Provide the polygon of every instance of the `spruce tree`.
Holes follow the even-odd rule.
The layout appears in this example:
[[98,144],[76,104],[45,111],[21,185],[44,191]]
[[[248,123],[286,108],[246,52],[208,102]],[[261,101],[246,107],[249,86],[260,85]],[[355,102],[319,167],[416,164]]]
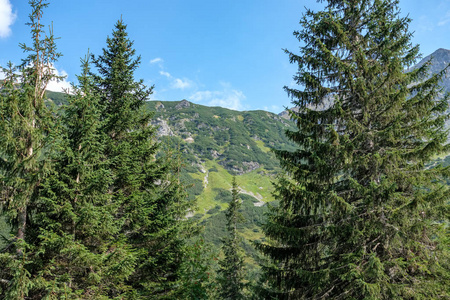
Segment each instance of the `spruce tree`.
[[264,280],[261,289],[261,298],[276,299],[444,299],[449,297],[449,274],[448,245],[443,237],[445,223],[448,219],[449,189],[444,180],[449,174],[449,168],[427,165],[433,157],[448,152],[448,131],[444,128],[449,97],[444,95],[438,84],[444,72],[430,77],[427,72],[428,65],[408,71],[418,58],[419,47],[411,45],[411,34],[408,30],[409,18],[400,16],[397,0],[327,0],[325,10],[316,12],[307,9],[300,22],[302,29],[293,33],[302,45],[298,54],[286,50],[291,63],[298,64],[298,73],[293,77],[299,86],[295,88],[285,88],[298,110],[290,112],[299,130],[287,132],[288,137],[299,145],[297,151],[275,151],[286,174],[275,183],[279,206],[272,208],[264,230],[269,242],[258,247],[271,260],[263,266]]
[[239,223],[243,222],[243,217],[239,211],[241,205],[238,188],[235,177],[233,177],[232,186],[232,198],[225,213],[227,222],[227,231],[228,235],[223,240],[223,245],[222,249],[224,253],[224,259],[219,262],[220,267],[218,280],[221,288],[219,292],[221,299],[245,299],[243,290],[244,288],[244,261],[240,245],[241,239],[240,239],[237,227]]
[[123,241],[117,238],[120,233],[121,223],[116,217],[119,206],[112,201],[112,197],[108,192],[113,180],[105,154],[104,136],[101,131],[100,110],[97,97],[93,94],[93,81],[89,73],[89,63],[87,57],[82,63],[83,70],[82,75],[78,76],[79,86],[73,86],[73,95],[68,95],[69,103],[61,112],[59,135],[52,152],[47,154],[47,158],[53,162],[50,174],[43,182],[39,191],[39,196],[33,208],[33,227],[39,229],[29,236],[33,251],[30,257],[34,263],[31,273],[40,284],[30,292],[34,297],[43,298],[52,296],[58,298],[106,298],[124,296],[129,288],[124,282],[134,270],[134,255]]
[[55,40],[52,30],[45,32],[41,23],[43,10],[49,4],[41,0],[30,0],[32,11],[29,15],[32,41],[32,45],[21,44],[20,46],[28,55],[17,68],[10,62],[7,67],[2,69],[7,78],[2,82],[0,93],[0,148],[1,210],[8,218],[12,225],[13,237],[7,244],[0,254],[0,262],[3,266],[0,272],[0,299],[23,299],[33,285],[29,270],[32,263],[29,259],[28,250],[30,246],[28,236],[34,229],[30,224],[33,216],[32,208],[37,198],[41,182],[45,179],[49,171],[49,163],[45,158],[45,152],[49,151],[50,142],[53,138],[53,115],[44,102],[46,85],[53,79],[58,79],[53,73],[52,66],[60,55],[56,50]]
[[145,102],[152,91],[133,79],[133,73],[139,64],[139,59],[133,59],[134,51],[125,31],[125,25],[120,21],[102,57],[92,57],[99,73],[91,73],[89,61],[83,61],[83,72],[69,99],[69,104],[56,114],[47,108],[44,101],[46,84],[54,78],[51,64],[59,55],[55,50],[53,35],[45,36],[40,23],[43,9],[47,4],[42,1],[30,1],[34,12],[30,15],[34,47],[21,46],[31,53],[19,69],[21,75],[16,75],[16,70],[11,64],[1,90],[1,129],[3,133],[0,146],[2,195],[2,209],[13,223],[14,237],[0,253],[0,299],[59,299],[63,298],[106,299],[128,298],[133,299],[172,298],[180,289],[180,266],[183,258],[185,227],[184,217],[189,205],[178,180],[173,176],[174,164],[159,148],[155,135],[155,128],[150,125],[151,114],[146,111]]
[[152,114],[144,107],[153,87],[148,88],[143,85],[143,80],[135,81],[134,72],[140,63],[140,57],[136,57],[132,42],[128,37],[125,24],[120,19],[116,24],[112,36],[107,38],[107,46],[99,57],[92,56],[96,71],[93,76],[101,110],[102,131],[105,136],[105,153],[113,179],[109,189],[113,202],[119,206],[117,217],[121,221],[120,238],[132,249],[135,259],[135,269],[127,282],[134,290],[129,297],[165,298],[175,292],[174,285],[179,280],[179,271],[182,255],[185,222],[183,220],[188,208],[188,203],[179,182],[174,176],[175,165],[168,155],[161,153],[155,135],[156,129],[150,124]]

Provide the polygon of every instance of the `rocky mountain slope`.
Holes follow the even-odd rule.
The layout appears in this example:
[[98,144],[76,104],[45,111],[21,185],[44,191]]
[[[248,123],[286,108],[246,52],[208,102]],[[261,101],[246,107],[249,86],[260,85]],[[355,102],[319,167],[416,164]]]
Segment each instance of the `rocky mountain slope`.
[[293,146],[284,134],[286,129],[294,129],[293,123],[271,113],[263,111],[248,111],[240,112],[218,107],[207,107],[183,100],[179,102],[169,102],[153,101],[148,104],[150,110],[155,111],[153,124],[159,127],[158,133],[159,137],[167,137],[179,143],[186,157],[192,166],[198,166],[208,160],[215,161],[233,175],[241,175],[256,170],[261,169],[272,171],[279,165],[269,150],[271,148],[292,148]]
[[[440,48],[431,54],[422,59],[414,68],[420,67],[427,62],[431,60],[430,70],[429,70],[431,74],[435,74],[440,72],[450,64],[450,50]],[[446,92],[450,92],[450,68],[448,68],[446,73],[446,77],[442,80],[441,84],[444,88]]]
[[273,190],[272,181],[280,169],[278,161],[270,149],[294,149],[294,145],[285,136],[286,129],[295,130],[294,123],[275,114],[264,111],[235,111],[219,107],[207,107],[183,100],[174,102],[158,101],[148,101],[148,108],[154,112],[153,124],[158,128],[158,136],[164,147],[172,149],[179,149],[183,158],[184,166],[180,175],[191,200],[197,200],[197,209],[187,215],[199,220],[204,227],[206,240],[220,247],[221,239],[225,233],[225,219],[224,212],[231,198],[231,176],[236,175],[243,203],[241,211],[245,219],[240,229],[245,239],[243,245],[249,254],[254,252],[249,242],[263,238],[260,227],[267,209],[266,203],[274,200],[272,194]]

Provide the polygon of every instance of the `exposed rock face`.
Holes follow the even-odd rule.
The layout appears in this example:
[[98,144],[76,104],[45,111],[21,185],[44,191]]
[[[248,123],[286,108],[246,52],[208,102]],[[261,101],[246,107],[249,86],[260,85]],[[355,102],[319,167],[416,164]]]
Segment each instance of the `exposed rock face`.
[[195,140],[191,137],[187,137],[189,138],[184,139],[185,142],[190,143],[194,143]]
[[225,160],[218,163],[225,167],[224,168],[237,174],[238,175],[242,175],[250,172],[259,168],[260,168],[260,164],[257,162],[252,162],[254,161],[248,162],[242,162],[242,166],[234,164],[231,166],[229,164],[233,162],[229,160]]
[[211,154],[214,159],[216,159],[220,157],[220,153],[219,152],[215,150],[211,150]]
[[253,162],[254,161],[250,162],[243,162],[243,164],[246,168],[247,167],[246,173],[250,172],[256,169],[260,168],[260,164],[257,162]]
[[161,111],[165,111],[165,106],[160,102],[158,102],[155,106],[156,111],[161,112]]
[[179,102],[175,107],[175,109],[179,110],[185,108],[189,108],[191,104],[190,102],[186,100],[183,100]]
[[[285,110],[277,115],[281,117],[281,118],[286,120],[290,120],[290,115],[288,111],[289,110]],[[292,108],[289,109],[295,112],[298,111],[298,108],[296,107],[294,107]]]
[[157,136],[174,136],[174,134],[170,128],[166,120],[159,118],[152,120],[152,125],[159,127],[157,132]]

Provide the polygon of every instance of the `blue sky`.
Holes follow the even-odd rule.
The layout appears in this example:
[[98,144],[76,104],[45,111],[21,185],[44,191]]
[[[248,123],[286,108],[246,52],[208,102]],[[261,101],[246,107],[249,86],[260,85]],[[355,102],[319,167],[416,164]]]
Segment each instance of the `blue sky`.
[[[323,6],[314,0],[163,0],[121,0],[53,0],[44,13],[44,24],[53,24],[55,35],[61,37],[57,42],[59,51],[64,55],[55,65],[57,73],[67,75],[66,82],[52,84],[51,89],[57,90],[75,80],[75,75],[80,72],[80,58],[89,52],[100,55],[107,36],[111,34],[114,24],[121,16],[128,27],[129,36],[135,43],[135,48],[142,58],[141,68],[136,72],[136,77],[155,87],[151,100],[177,100],[186,99],[199,104],[226,107],[239,110],[250,110],[263,109],[278,113],[286,106],[290,106],[290,100],[283,90],[283,86],[292,84],[292,79],[297,67],[289,64],[287,55],[281,50],[285,48],[295,52],[300,45],[291,33],[299,28],[298,22],[306,7],[317,9]],[[414,34],[413,42],[421,45],[421,51],[425,56],[440,48],[450,49],[450,0],[403,0],[400,4],[403,16],[407,14],[413,19],[410,27]],[[0,0],[0,65],[5,65],[8,60],[18,64],[24,55],[18,47],[18,43],[29,42],[29,30],[26,24],[30,10],[25,0]]]

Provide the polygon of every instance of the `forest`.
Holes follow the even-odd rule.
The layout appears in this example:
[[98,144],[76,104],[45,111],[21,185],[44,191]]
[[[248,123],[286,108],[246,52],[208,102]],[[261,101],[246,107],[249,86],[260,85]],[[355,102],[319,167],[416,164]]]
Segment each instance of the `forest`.
[[[155,89],[134,76],[142,61],[121,17],[115,24],[102,52],[82,55],[77,83],[64,94],[47,91],[50,81],[64,79],[55,74],[53,66],[60,56],[52,29],[41,22],[50,1],[29,0],[29,41],[18,46],[25,56],[20,64],[8,63],[0,69],[5,76],[0,85],[0,299],[388,299],[450,299],[450,246],[449,213],[450,193],[449,94],[441,84],[450,71],[450,63],[441,71],[430,73],[431,61],[416,65],[421,56],[419,46],[411,44],[410,17],[401,17],[398,0],[327,0],[323,11],[306,10],[300,17],[300,29],[293,32],[300,45],[296,51],[285,49],[286,59],[297,67],[294,86],[283,87],[293,103],[286,119],[262,111],[232,112],[193,104],[184,100],[178,103],[149,101]],[[208,188],[208,180],[222,181]]]

